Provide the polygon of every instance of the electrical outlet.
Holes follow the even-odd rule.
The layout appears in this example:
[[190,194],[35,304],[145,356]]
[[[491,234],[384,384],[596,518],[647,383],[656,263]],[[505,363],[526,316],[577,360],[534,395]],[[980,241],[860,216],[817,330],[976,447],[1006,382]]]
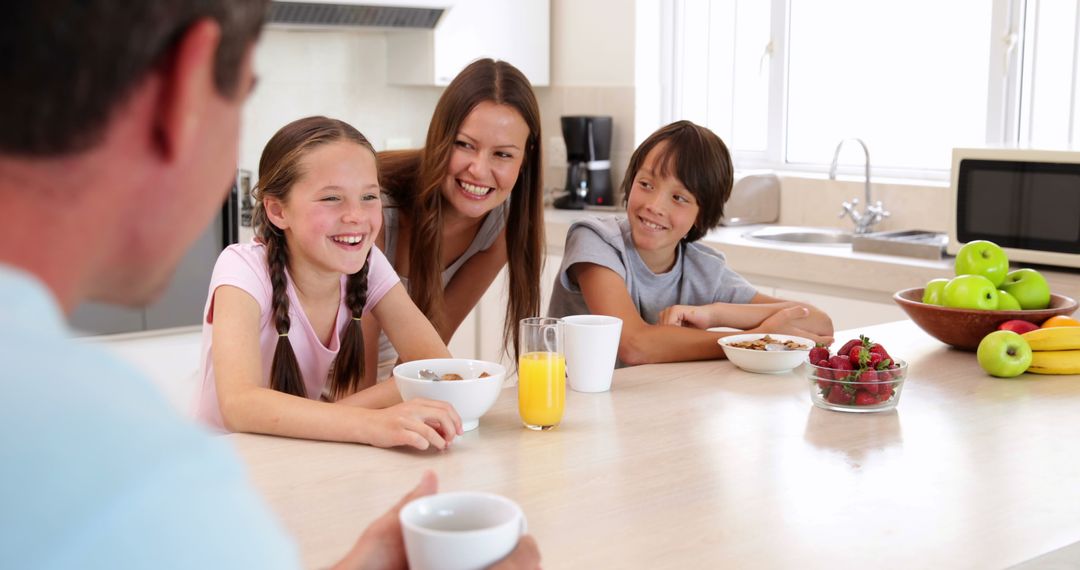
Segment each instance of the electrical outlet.
[[560,136],[549,137],[547,148],[548,163],[550,167],[565,167],[567,163],[567,152],[564,139]]

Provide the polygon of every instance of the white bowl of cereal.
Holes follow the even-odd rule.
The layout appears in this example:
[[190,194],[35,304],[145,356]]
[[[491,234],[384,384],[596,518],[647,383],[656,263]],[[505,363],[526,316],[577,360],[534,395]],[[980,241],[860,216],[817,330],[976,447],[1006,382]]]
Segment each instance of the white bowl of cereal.
[[753,333],[731,335],[718,339],[718,343],[723,349],[727,357],[733,364],[746,371],[758,373],[777,373],[789,371],[807,361],[810,349],[816,344],[810,339],[790,335]]
[[[487,361],[453,358],[410,361],[397,365],[392,372],[402,399],[423,398],[448,402],[453,406],[461,418],[463,430],[468,431],[478,427],[480,417],[488,411],[501,393],[506,372],[502,365]],[[421,370],[430,371],[439,376],[438,380],[421,377]]]

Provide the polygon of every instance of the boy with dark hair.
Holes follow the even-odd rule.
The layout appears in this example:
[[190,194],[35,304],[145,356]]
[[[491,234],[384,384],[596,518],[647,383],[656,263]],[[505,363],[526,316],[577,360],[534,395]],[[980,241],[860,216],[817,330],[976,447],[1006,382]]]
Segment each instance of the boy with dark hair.
[[827,315],[808,305],[790,302],[764,295],[726,265],[723,254],[697,242],[719,223],[733,184],[733,166],[726,146],[712,131],[688,121],[679,121],[663,127],[644,141],[633,153],[622,186],[627,218],[594,218],[575,222],[568,231],[562,266],[555,282],[548,315],[554,317],[576,314],[602,314],[618,317],[623,321],[618,360],[624,365],[724,358],[716,339],[729,333],[694,330],[722,326],[753,332],[785,333],[831,343],[832,324]]

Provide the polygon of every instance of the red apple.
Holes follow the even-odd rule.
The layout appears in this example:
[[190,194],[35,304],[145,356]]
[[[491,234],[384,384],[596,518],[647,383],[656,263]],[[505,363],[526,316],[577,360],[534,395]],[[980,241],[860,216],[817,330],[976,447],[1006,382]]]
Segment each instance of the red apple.
[[997,326],[998,330],[1007,330],[1021,334],[1040,328],[1039,325],[1023,320],[1015,319],[1013,320],[1006,321]]

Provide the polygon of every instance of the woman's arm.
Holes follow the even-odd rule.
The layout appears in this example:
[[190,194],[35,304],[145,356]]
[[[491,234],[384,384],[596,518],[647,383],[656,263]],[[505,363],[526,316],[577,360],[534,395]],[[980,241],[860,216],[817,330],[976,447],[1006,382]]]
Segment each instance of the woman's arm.
[[[447,358],[452,356],[432,325],[413,303],[401,283],[392,288],[377,304],[370,315],[363,319],[366,366],[365,376],[375,377],[373,369],[378,367],[378,335],[380,328],[377,321],[384,320],[390,324],[386,329],[387,336],[397,351],[401,361],[431,358]],[[384,408],[402,402],[395,382],[392,378],[338,400],[338,403],[369,408]]]
[[467,261],[462,266],[446,286],[444,293],[446,312],[444,320],[444,330],[439,331],[444,343],[449,343],[457,329],[487,291],[499,272],[507,264],[507,252],[504,228],[491,247],[486,250],[477,253]]
[[402,284],[398,283],[382,298],[372,311],[398,353],[401,361],[407,361],[432,358],[450,358],[451,354],[434,327],[412,301]]
[[432,446],[443,450],[461,430],[459,416],[448,403],[425,400],[412,400],[381,411],[318,401],[282,393],[261,385],[259,330],[260,309],[257,302],[246,292],[233,286],[222,286],[215,290],[213,308],[212,353],[219,407],[228,430],[322,440],[366,443],[381,447],[407,445],[422,449]]

